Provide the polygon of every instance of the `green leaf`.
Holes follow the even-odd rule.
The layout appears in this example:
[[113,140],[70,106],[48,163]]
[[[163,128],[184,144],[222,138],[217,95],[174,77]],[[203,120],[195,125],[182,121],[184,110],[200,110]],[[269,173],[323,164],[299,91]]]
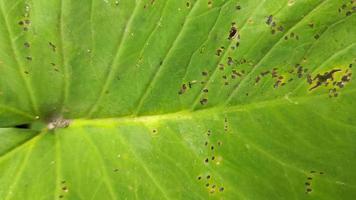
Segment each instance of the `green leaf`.
[[0,0],[0,200],[32,199],[254,199],[353,199],[356,195],[356,111],[355,107],[356,87],[353,75],[356,59],[355,0],[179,0],[54,0]]

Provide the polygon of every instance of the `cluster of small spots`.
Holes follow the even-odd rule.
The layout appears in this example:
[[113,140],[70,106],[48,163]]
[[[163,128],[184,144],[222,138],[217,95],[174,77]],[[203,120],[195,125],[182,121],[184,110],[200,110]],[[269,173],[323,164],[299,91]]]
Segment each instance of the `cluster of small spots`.
[[293,75],[293,74],[297,76],[297,78],[301,78],[305,76],[306,74],[307,76],[310,74],[307,74],[308,70],[308,69],[299,64],[296,64],[293,69],[292,69],[288,72]]
[[[249,61],[244,58],[242,58],[238,60],[237,59],[233,59],[234,62],[231,64],[235,64],[236,67],[239,67],[241,65],[247,64],[251,66],[253,65],[253,61],[249,60],[251,61]],[[242,73],[244,73],[243,71]]]
[[[214,146],[211,142],[205,141],[204,146],[205,144],[205,147],[209,150],[214,151],[215,147]],[[215,160],[215,155],[211,155],[213,156],[209,156],[204,159],[204,163],[206,163],[206,164],[210,162],[208,161],[212,161]],[[211,130],[208,130],[206,134],[207,134],[207,135],[209,138],[212,134]]]
[[[203,96],[199,101],[201,105],[206,105],[208,103],[208,99],[207,96],[209,92],[209,89],[207,88],[202,88],[202,91],[204,95]],[[209,73],[208,71],[207,71],[202,71],[201,73],[202,77],[206,79],[207,77],[208,79]],[[200,81],[200,82],[203,86],[205,83],[205,81]]]
[[223,72],[225,73],[221,75],[221,76],[223,83],[226,86],[230,85],[230,81],[232,81],[238,78],[242,78],[245,73],[245,70],[241,69],[241,65],[245,64],[247,61],[246,59],[242,58],[239,60],[235,59],[231,57],[227,57],[226,61],[226,65],[225,63],[221,63],[218,65],[218,69]]
[[32,61],[32,57],[31,56],[27,56],[25,57],[27,61]]
[[[241,68],[241,65],[247,64],[252,66],[253,64],[254,63],[243,58],[239,60],[233,58],[229,56],[226,60],[226,64],[225,62],[219,63],[217,67],[221,70],[219,71],[224,71],[225,73],[221,75],[222,80],[224,85],[227,86],[230,84],[229,79],[233,80],[243,76],[245,74],[245,70],[241,69],[238,70],[233,67],[237,67]],[[185,93],[190,89],[191,89],[194,84],[199,82],[197,80],[194,80],[187,83],[183,83],[180,87],[177,94],[181,95]],[[240,37],[238,34],[237,28],[235,23],[233,22],[231,27],[230,30],[228,39],[231,40],[236,40],[238,41]],[[207,96],[209,92],[208,88],[205,87],[200,90],[203,94],[199,101],[201,105],[206,105],[208,102],[208,98]],[[207,79],[209,79],[209,71],[202,71],[201,74],[203,78],[200,82],[203,86],[205,84]],[[216,54],[217,56],[221,56],[224,54],[225,48],[223,45],[216,50]],[[232,50],[234,50],[240,44],[237,41],[236,46],[232,46]],[[228,65],[232,67],[228,70],[230,71],[225,71],[225,69],[228,69]]]
[[305,193],[308,194],[312,192],[313,191],[312,186],[313,178],[314,178],[318,175],[324,175],[324,172],[318,172],[314,170],[313,170],[311,171],[310,171],[307,177],[307,179],[305,183]]
[[[194,85],[198,84],[205,85],[206,81],[209,79],[210,71],[204,70],[202,71],[201,72],[201,79],[199,80],[194,80],[183,83],[180,87],[178,91],[178,95],[182,95],[194,87]],[[208,98],[207,96],[209,92],[209,88],[205,87],[204,87],[199,91],[203,94],[202,96],[199,100],[199,103],[202,105],[206,105],[208,102]],[[224,77],[225,79],[228,77]]]
[[23,16],[23,20],[19,21],[18,23],[22,28],[24,31],[28,31],[31,24],[31,22],[29,18],[30,16],[30,5],[26,4],[25,5],[25,9],[24,9],[25,11]]
[[66,185],[66,181],[61,181],[61,194],[59,196],[60,199],[64,198],[65,194],[69,192],[68,186]]
[[232,71],[231,78],[234,79],[239,78],[237,77],[242,77],[245,73],[245,71],[243,70],[239,71],[235,69],[232,69]]
[[29,28],[31,24],[31,21],[29,19],[25,19],[20,21],[17,23],[21,26],[24,31],[28,31]]
[[222,192],[226,189],[222,186],[218,186],[218,185],[211,175],[209,174],[205,175],[207,176],[201,176],[203,175],[198,176],[197,179],[199,182],[203,182],[201,183],[207,188],[209,193],[212,194],[216,193],[217,192]]
[[284,31],[284,27],[278,23],[273,19],[273,15],[270,15],[266,17],[266,19],[265,23],[269,26],[270,26],[271,30],[271,33],[274,34],[276,33],[276,31],[282,32]]
[[212,133],[211,130],[208,130],[207,132],[207,136],[211,136]]
[[187,90],[192,88],[197,82],[198,81],[195,80],[191,81],[187,82],[189,83],[184,83],[182,84],[180,90],[179,88],[178,94],[180,95],[184,94]]
[[274,82],[273,87],[276,89],[284,86],[296,79],[306,78],[307,82],[311,84],[313,80],[312,80],[311,76],[308,72],[308,69],[299,64],[295,64],[295,66],[293,67],[285,73],[279,72],[278,68],[273,68],[272,70],[268,70],[260,72],[261,73],[257,75],[255,79],[255,85],[259,84],[260,80],[261,82],[263,78],[266,78],[270,76],[273,80]]
[[55,63],[50,63],[54,68],[53,67],[54,71],[59,72],[59,69],[57,68]]
[[228,130],[228,126],[229,128],[228,124],[228,120],[225,116],[224,121],[224,131],[227,132]]
[[[222,157],[217,155],[216,152],[217,148],[221,148],[223,143],[219,140],[215,142],[213,142],[209,139],[212,135],[212,131],[210,130],[209,129],[206,133],[207,139],[204,143],[204,145],[208,153],[208,156],[204,158],[204,163],[207,164],[211,162],[213,162],[217,165],[219,165],[221,163],[222,159]],[[224,126],[227,127],[227,125]],[[227,124],[227,119],[226,122]],[[218,133],[217,135],[219,135]]]
[[354,0],[353,0],[349,1],[349,2],[342,5],[338,8],[338,12],[341,14],[345,15],[346,16],[351,16],[355,11],[356,13],[356,1]]
[[312,78],[310,77],[309,76],[308,81],[311,86],[308,91],[310,91],[314,90],[322,86],[327,87],[330,89],[328,91],[329,97],[337,97],[338,95],[338,91],[343,88],[344,88],[347,83],[351,81],[352,73],[351,69],[353,64],[349,64],[348,68],[344,70],[336,68],[329,71],[325,72],[322,74],[319,73]]
[[[25,12],[23,16],[22,17],[22,21],[21,19],[18,23],[23,30],[23,31],[27,32],[29,29],[31,25],[31,21],[29,17],[30,17],[30,6],[27,4],[25,4]],[[29,42],[27,41],[26,40],[23,44],[26,49],[29,49],[31,46]],[[32,56],[28,55],[29,56],[25,56],[26,61],[31,62],[32,60]],[[31,73],[27,70],[24,70],[24,73],[27,75]]]
[[285,86],[286,83],[285,78],[283,75],[279,74],[278,69],[279,68],[273,68],[271,71],[269,70],[261,72],[259,75],[258,74],[255,80],[255,85],[256,85],[260,82],[262,78],[267,77],[268,74],[270,74],[272,79],[274,80],[274,84],[273,87],[276,88],[280,87],[281,86]]

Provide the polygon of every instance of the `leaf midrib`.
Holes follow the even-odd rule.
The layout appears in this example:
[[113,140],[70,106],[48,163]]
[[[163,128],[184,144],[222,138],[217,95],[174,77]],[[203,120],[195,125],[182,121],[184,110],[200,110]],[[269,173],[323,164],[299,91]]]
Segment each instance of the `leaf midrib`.
[[[200,109],[188,109],[182,110],[175,112],[171,112],[155,114],[139,115],[128,115],[113,117],[82,118],[71,118],[72,122],[72,125],[78,126],[78,124],[85,125],[109,126],[117,123],[118,122],[143,122],[163,120],[176,119],[188,119],[194,117],[192,116],[200,115],[204,116],[208,115],[225,114],[236,112],[241,112],[268,107],[287,105],[300,105],[309,101],[320,98],[328,98],[328,93],[322,94],[310,95],[304,96],[292,97],[288,96],[292,93],[288,93],[283,96],[276,99],[260,101],[250,103],[246,104],[230,105],[219,105],[211,107]],[[5,108],[10,112],[17,114],[21,114],[22,116],[30,118],[32,116],[36,121],[36,118],[32,115],[22,111],[17,109],[15,109],[11,108]],[[348,94],[352,93],[356,91],[356,89],[350,89],[348,90],[344,90],[342,94]],[[8,126],[2,126],[1,128],[8,128]]]
[[[329,100],[328,94],[319,94],[307,96],[295,97],[289,97],[289,94],[287,94],[282,97],[275,99],[255,102],[247,104],[234,105],[226,106],[222,105],[203,109],[193,110],[182,110],[177,112],[165,113],[161,114],[143,115],[139,116],[135,115],[129,115],[118,117],[113,117],[93,118],[89,119],[81,118],[73,119],[72,122],[71,127],[76,127],[90,125],[101,127],[109,127],[116,126],[120,123],[152,122],[157,122],[163,120],[171,120],[190,119],[196,116],[205,116],[222,115],[237,112],[244,112],[256,109],[261,109],[269,107],[277,106],[296,105],[302,105],[310,101],[322,98]],[[344,91],[341,95],[349,94],[355,92],[356,89],[350,89]]]

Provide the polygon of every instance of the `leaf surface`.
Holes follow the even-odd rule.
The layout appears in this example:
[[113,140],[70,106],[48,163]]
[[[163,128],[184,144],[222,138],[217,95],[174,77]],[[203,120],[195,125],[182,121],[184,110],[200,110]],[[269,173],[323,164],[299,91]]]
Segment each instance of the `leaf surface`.
[[54,1],[38,0],[0,0],[0,128],[0,199],[252,199],[353,199],[356,194],[356,160],[356,112],[354,100],[356,96],[353,74],[356,58],[355,1],[331,0],[198,0],[194,1],[172,0],[85,0],[81,1],[59,0]]

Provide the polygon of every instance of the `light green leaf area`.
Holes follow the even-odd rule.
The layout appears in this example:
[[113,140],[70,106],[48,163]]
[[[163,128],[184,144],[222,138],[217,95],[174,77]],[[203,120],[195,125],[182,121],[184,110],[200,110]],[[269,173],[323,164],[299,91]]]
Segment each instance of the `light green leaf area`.
[[107,0],[0,0],[0,128],[0,200],[25,200],[69,199],[73,200],[138,199],[282,199],[334,199],[353,200],[356,195],[356,87],[353,74],[356,66],[355,0]]

